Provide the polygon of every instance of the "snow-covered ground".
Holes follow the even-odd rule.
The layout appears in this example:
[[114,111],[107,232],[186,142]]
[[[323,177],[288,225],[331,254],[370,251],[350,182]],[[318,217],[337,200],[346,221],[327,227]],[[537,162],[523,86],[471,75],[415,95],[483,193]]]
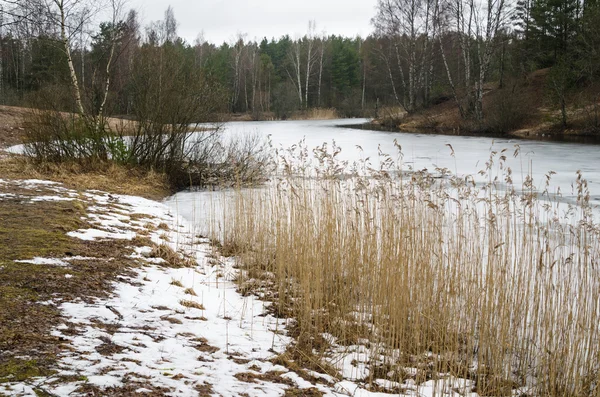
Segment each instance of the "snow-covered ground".
[[[219,256],[208,240],[198,235],[191,224],[160,203],[136,197],[113,195],[96,191],[80,193],[50,182],[38,181],[0,181],[0,202],[16,195],[3,193],[3,187],[17,185],[22,189],[41,190],[40,194],[30,200],[80,200],[89,204],[87,217],[89,227],[68,234],[81,240],[109,239],[131,240],[142,234],[149,237],[155,245],[165,244],[196,262],[192,267],[177,268],[167,267],[161,259],[149,257],[153,247],[131,247],[131,256],[143,264],[114,284],[109,298],[60,303],[60,308],[66,322],[53,330],[54,335],[70,343],[71,349],[61,351],[56,375],[45,378],[35,378],[23,383],[0,383],[0,395],[21,396],[37,396],[35,389],[51,396],[67,396],[84,395],[92,387],[98,387],[104,395],[137,395],[210,396],[280,396],[293,388],[295,396],[312,395],[371,397],[389,395],[366,391],[354,378],[365,375],[355,368],[360,352],[351,352],[337,361],[339,370],[346,378],[340,381],[324,374],[309,373],[324,382],[314,384],[282,366],[273,364],[270,360],[283,352],[291,341],[285,334],[286,320],[277,319],[266,313],[265,307],[269,304],[252,295],[244,297],[236,292],[235,278],[238,271],[233,259]],[[410,396],[457,396],[472,395],[470,381],[449,378],[417,385],[412,381],[391,386]],[[21,258],[29,263],[66,267],[73,258],[37,258]]]

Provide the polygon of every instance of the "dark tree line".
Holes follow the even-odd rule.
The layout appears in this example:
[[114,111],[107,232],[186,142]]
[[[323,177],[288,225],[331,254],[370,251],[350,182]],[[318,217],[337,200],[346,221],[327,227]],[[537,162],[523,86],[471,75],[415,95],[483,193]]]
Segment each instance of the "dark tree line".
[[[150,90],[158,107],[179,88],[189,93],[190,81],[199,81],[199,87],[211,86],[210,111],[248,113],[258,118],[268,115],[284,119],[294,112],[315,108],[334,108],[343,116],[374,115],[382,106],[396,106],[409,113],[451,99],[462,118],[482,123],[488,114],[506,108],[506,102],[486,104],[484,97],[490,87],[510,88],[513,95],[535,70],[549,68],[545,91],[561,111],[563,125],[567,124],[571,93],[598,81],[600,64],[600,12],[597,0],[520,0],[515,4],[500,0],[380,0],[373,21],[374,33],[366,38],[348,38],[318,33],[312,21],[303,37],[285,37],[252,41],[240,36],[236,41],[218,46],[199,37],[194,43],[187,43],[177,35],[177,22],[170,7],[163,20],[142,27],[134,10],[124,15],[115,0],[104,6],[113,10],[113,19],[92,27],[94,3],[85,0],[30,0],[18,2],[3,0],[0,27],[0,98],[4,104],[26,104],[52,106],[65,110],[102,116],[106,114],[140,117],[140,110],[149,104],[139,102],[140,91]],[[198,118],[210,117],[207,112],[198,110]],[[597,104],[598,98],[591,95],[586,101]],[[174,82],[172,76],[177,76],[184,81]]]

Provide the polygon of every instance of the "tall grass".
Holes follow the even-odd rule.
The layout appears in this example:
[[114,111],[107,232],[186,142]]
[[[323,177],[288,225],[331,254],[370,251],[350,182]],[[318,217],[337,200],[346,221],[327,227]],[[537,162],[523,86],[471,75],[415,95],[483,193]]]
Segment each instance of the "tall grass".
[[[473,178],[452,176],[447,169],[437,169],[435,174],[403,171],[403,163],[384,156],[381,167],[373,171],[366,162],[351,167],[336,160],[339,149],[328,151],[325,146],[310,156],[305,148],[280,156],[283,173],[266,189],[240,190],[224,213],[227,246],[236,248],[246,270],[240,280],[242,288],[267,287],[279,313],[297,319],[298,347],[336,365],[322,336],[332,335],[335,347],[362,345],[367,352],[365,382],[372,385],[378,377],[402,383],[411,376],[418,383],[447,374],[472,380],[473,390],[482,395],[510,395],[517,389],[522,395],[559,396],[600,395],[599,380],[600,240],[598,224],[594,223],[585,181],[580,174],[574,185],[578,203],[570,205],[553,200],[549,191],[537,192],[528,176],[520,187],[512,183],[512,172],[505,164],[507,152],[493,153],[481,173],[488,182],[476,184]],[[546,186],[552,185],[548,174]]]
[[340,118],[335,108],[311,108],[309,109],[295,112],[291,115],[290,120],[330,120]]

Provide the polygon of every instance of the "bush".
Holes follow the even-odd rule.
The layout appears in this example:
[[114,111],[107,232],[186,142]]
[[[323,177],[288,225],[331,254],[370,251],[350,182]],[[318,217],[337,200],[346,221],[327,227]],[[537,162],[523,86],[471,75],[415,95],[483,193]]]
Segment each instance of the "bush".
[[138,123],[134,130],[113,131],[104,123],[100,129],[93,121],[70,114],[66,114],[54,111],[32,111],[27,118],[27,135],[25,149],[25,154],[39,163],[78,163],[85,170],[101,169],[108,161],[142,169],[158,171],[167,175],[173,189],[183,189],[191,186],[226,185],[244,185],[262,182],[269,173],[271,161],[270,148],[266,141],[259,134],[246,134],[233,137],[224,137],[220,125],[198,131],[187,129],[178,132],[164,126],[153,129],[143,127],[146,123]]
[[484,125],[484,129],[490,132],[495,133],[502,134],[510,132],[520,128],[527,119],[532,110],[532,106],[524,95],[513,90],[504,89],[497,92],[488,105]]
[[385,106],[378,109],[377,113],[377,117],[380,122],[382,126],[390,128],[397,128],[402,122],[407,113],[405,110],[400,107]]
[[104,127],[98,128],[91,120],[82,118],[71,114],[66,114],[56,111],[48,111],[32,110],[25,121],[27,128],[25,154],[39,162],[75,162],[88,165],[101,161],[105,161],[109,159],[123,157],[120,155],[114,157],[110,149],[116,149],[118,145],[115,140],[119,137],[112,137]]

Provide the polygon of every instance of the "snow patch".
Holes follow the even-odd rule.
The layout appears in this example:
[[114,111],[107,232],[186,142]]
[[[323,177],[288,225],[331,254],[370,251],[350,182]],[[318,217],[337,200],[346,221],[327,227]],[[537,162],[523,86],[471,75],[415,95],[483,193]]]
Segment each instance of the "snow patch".
[[14,262],[18,263],[22,263],[38,265],[48,265],[59,266],[63,267],[64,266],[68,266],[68,263],[67,263],[60,259],[54,258],[49,258],[35,257],[35,258],[27,260],[15,260]]
[[77,231],[67,233],[68,236],[71,237],[86,241],[93,241],[97,239],[118,239],[131,240],[136,237],[136,232],[120,232],[122,233],[108,232],[103,230],[95,229],[82,229]]

